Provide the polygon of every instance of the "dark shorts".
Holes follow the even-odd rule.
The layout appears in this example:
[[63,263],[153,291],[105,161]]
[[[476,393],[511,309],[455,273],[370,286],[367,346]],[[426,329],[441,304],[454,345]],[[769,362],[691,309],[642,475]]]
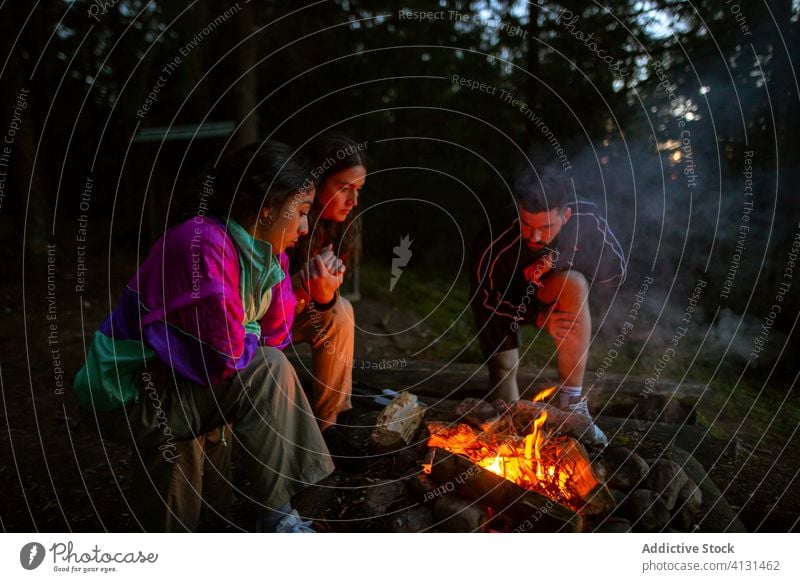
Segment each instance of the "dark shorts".
[[521,329],[523,325],[536,325],[537,316],[548,309],[548,305],[536,299],[534,295],[525,288],[512,290],[503,297],[503,307],[499,312],[486,306],[476,298],[472,304],[479,344],[484,356],[488,357],[498,352],[519,348],[522,340],[521,335]]

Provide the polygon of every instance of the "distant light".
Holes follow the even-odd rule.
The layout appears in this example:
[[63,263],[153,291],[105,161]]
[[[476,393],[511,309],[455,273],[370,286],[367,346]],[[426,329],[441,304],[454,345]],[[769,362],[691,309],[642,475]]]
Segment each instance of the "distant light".
[[681,154],[680,150],[675,150],[670,156],[670,160],[671,158],[672,162],[677,163],[681,161]]
[[711,90],[712,89],[708,86],[701,86],[699,90],[700,95],[704,95],[710,92]]

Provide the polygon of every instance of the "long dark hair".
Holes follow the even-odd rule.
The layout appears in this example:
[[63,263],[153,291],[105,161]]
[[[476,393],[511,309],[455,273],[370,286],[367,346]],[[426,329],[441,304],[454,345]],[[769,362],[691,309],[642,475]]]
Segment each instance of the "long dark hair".
[[209,168],[200,186],[201,201],[207,206],[208,213],[224,221],[230,217],[241,224],[256,218],[261,208],[266,205],[272,208],[279,208],[296,192],[313,188],[315,184],[308,161],[302,156],[297,155],[291,147],[278,141],[269,141],[261,143],[252,143],[244,146],[227,155],[216,168]]
[[296,267],[304,264],[323,247],[329,244],[333,244],[333,250],[349,269],[358,264],[361,252],[362,227],[360,219],[352,211],[344,222],[321,219],[323,207],[320,197],[320,192],[326,179],[343,170],[358,166],[367,167],[367,161],[361,146],[351,138],[340,134],[327,134],[313,140],[306,146],[304,153],[311,163],[313,176],[317,185],[317,193],[309,215],[309,235],[300,239],[296,252]]

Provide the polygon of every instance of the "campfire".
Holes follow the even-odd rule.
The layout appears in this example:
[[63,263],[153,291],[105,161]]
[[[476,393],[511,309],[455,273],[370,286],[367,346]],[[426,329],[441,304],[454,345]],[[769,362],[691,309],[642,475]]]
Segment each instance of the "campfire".
[[597,444],[591,418],[546,404],[547,392],[532,400],[488,402],[470,397],[430,415],[423,426],[428,409],[407,391],[396,397],[381,413],[368,443],[372,454],[388,457],[394,465],[405,462],[411,452],[412,458],[405,481],[410,495],[419,503],[393,525],[415,531],[575,532],[580,531],[661,531],[668,527],[682,531],[693,531],[704,499],[697,483],[707,481],[700,472],[695,482],[677,461],[658,456],[662,445],[655,445],[653,458],[646,460],[633,451],[615,443],[607,447]]
[[[588,464],[576,464],[563,457],[562,453],[570,448],[569,437],[548,437],[541,427],[547,417],[543,415],[533,432],[523,437],[508,435],[487,435],[476,432],[467,424],[459,424],[453,427],[446,427],[436,423],[429,423],[430,436],[428,446],[464,456],[473,463],[527,490],[539,492],[558,502],[575,509],[583,505],[581,496],[576,489],[575,483],[586,478],[581,472],[589,468]],[[428,473],[431,467],[424,467]]]
[[[537,508],[556,504],[566,511],[563,515],[576,514],[591,515],[606,511],[614,505],[613,497],[594,472],[585,449],[575,438],[559,433],[558,426],[547,422],[554,414],[542,400],[548,396],[544,393],[539,395],[534,402],[516,403],[510,407],[500,402],[490,404],[472,399],[465,400],[460,407],[459,422],[452,424],[428,422],[429,437],[427,443],[431,451],[446,451],[513,484],[518,496]],[[435,471],[435,460],[423,465],[423,470],[440,482],[454,476],[450,475],[458,466],[463,472],[465,465],[460,461],[446,471]],[[513,498],[514,493],[507,487],[503,499]],[[478,491],[494,486],[486,479]]]

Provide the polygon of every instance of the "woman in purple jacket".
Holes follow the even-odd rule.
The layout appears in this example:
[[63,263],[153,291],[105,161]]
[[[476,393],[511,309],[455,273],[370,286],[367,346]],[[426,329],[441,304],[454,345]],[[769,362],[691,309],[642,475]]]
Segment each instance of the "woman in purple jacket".
[[[242,467],[251,485],[250,496],[260,508],[257,527],[262,531],[299,531],[307,526],[290,507],[290,497],[333,472],[333,464],[295,372],[280,350],[291,340],[290,321],[263,328],[259,323],[269,308],[292,312],[294,308],[285,252],[308,232],[307,215],[316,193],[308,164],[297,159],[287,145],[271,142],[244,147],[204,181],[197,215],[165,232],[121,294],[119,302],[95,334],[74,384],[81,407],[104,437],[135,444],[134,465],[143,469],[134,486],[134,513],[143,530],[194,530],[200,505],[187,507],[186,502],[201,495],[186,495],[187,485],[199,482],[186,472],[203,472],[196,462],[181,461],[181,447],[222,426],[221,447],[226,444],[224,425],[233,425],[233,439],[243,447]],[[319,297],[333,296],[341,281],[319,258],[312,266],[312,282]]]

